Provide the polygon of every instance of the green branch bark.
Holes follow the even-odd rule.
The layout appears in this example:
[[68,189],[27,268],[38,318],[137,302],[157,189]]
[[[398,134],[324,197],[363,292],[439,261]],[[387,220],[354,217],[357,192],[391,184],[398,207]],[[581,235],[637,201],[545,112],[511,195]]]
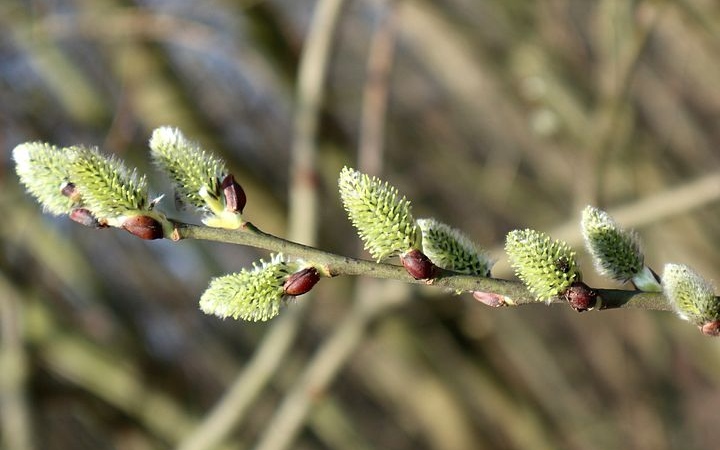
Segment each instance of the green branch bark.
[[[376,262],[339,255],[290,241],[265,233],[249,222],[245,222],[242,228],[237,230],[228,230],[175,222],[172,240],[191,239],[204,240],[244,245],[293,256],[321,265],[324,269],[324,275],[332,277],[341,275],[352,276],[367,276],[377,278],[397,280],[409,283],[437,286],[457,291],[477,291],[498,294],[510,299],[514,305],[537,304],[537,301],[521,282],[491,278],[464,275],[449,271],[441,271],[433,280],[414,280],[402,266]],[[670,311],[671,307],[663,294],[629,290],[607,289],[596,289],[601,300],[600,309],[633,308],[649,310]],[[563,299],[555,298],[551,303],[564,303]]]

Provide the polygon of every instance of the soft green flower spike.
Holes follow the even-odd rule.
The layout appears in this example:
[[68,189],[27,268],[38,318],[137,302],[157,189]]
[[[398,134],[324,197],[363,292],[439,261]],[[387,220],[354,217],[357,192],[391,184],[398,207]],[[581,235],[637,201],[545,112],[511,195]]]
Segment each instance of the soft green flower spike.
[[243,269],[240,273],[231,274],[213,279],[208,288],[200,298],[200,307],[203,312],[224,318],[229,317],[251,321],[265,321],[278,315],[280,307],[285,296],[283,286],[285,281],[297,268],[297,263],[287,263],[281,255],[274,255],[270,262],[261,261],[250,270]]
[[160,127],[154,131],[150,140],[151,157],[156,166],[167,173],[173,183],[180,201],[211,213],[202,221],[208,226],[233,229],[238,228],[242,223],[240,214],[226,210],[224,198],[221,187],[221,182],[228,172],[225,162],[200,148],[198,144],[188,140],[178,128]]
[[575,253],[566,242],[557,240],[553,241],[548,235],[534,230],[527,229],[511,231],[507,236],[505,248],[512,266],[515,270],[517,275],[525,284],[533,295],[540,301],[549,301],[554,297],[563,294],[575,281],[581,281],[581,276],[575,260]]
[[74,206],[78,206],[78,199],[63,195],[63,189],[70,180],[71,152],[65,149],[60,149],[45,143],[33,142],[17,145],[13,151],[13,158],[16,164],[16,170],[21,182],[26,188],[42,205],[46,211],[54,215],[69,214]]
[[651,292],[659,292],[663,289],[650,269],[644,265],[644,256],[640,249],[639,240],[636,233],[622,229],[607,212],[588,205],[582,212],[581,226],[586,246],[593,259],[597,271],[601,274],[621,282],[631,281],[641,290]]
[[102,155],[96,148],[72,147],[71,180],[76,186],[82,197],[84,206],[92,212],[96,217],[107,219],[109,226],[120,226],[125,217],[138,215],[150,211],[151,206],[148,201],[148,191],[146,178],[138,174],[136,170],[129,171],[120,160],[113,156]]
[[188,140],[178,128],[161,127],[155,129],[149,142],[153,162],[170,177],[181,201],[194,206],[199,209],[207,209],[206,199],[200,193],[202,189],[206,190],[208,195],[212,196],[219,201],[222,196],[220,189],[220,182],[228,171],[223,161],[204,151],[195,143]]
[[715,298],[713,287],[698,274],[686,265],[672,264],[665,264],[662,278],[663,292],[670,301],[676,312],[681,318],[699,326],[715,321],[720,320],[720,302]]
[[339,182],[339,189],[342,201],[351,221],[356,228],[366,248],[377,261],[388,257],[404,253],[419,246],[419,233],[411,213],[411,203],[403,197],[399,198],[397,189],[377,179],[345,166],[340,173]]
[[490,276],[490,271],[494,263],[486,252],[480,249],[463,233],[459,230],[451,227],[432,218],[425,218],[416,220],[422,235],[422,243],[423,251],[435,265],[445,269],[462,273],[486,277]]

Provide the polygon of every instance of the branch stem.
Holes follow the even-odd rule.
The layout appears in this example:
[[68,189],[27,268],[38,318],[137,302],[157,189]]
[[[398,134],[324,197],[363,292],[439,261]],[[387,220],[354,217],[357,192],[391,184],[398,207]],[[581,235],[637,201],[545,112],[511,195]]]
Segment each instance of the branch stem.
[[[341,275],[352,276],[365,276],[402,281],[408,283],[431,285],[466,292],[478,291],[502,295],[511,301],[513,305],[538,303],[521,282],[460,274],[450,271],[442,271],[432,280],[415,280],[399,265],[376,262],[339,255],[277,237],[262,231],[249,222],[245,222],[239,230],[221,229],[176,222],[172,240],[191,239],[205,240],[249,246],[300,258],[319,266],[324,276],[332,277]],[[634,290],[596,289],[601,300],[600,309],[631,308],[665,311],[670,311],[671,307],[662,293],[648,293]],[[565,303],[562,299],[556,298],[551,303]]]

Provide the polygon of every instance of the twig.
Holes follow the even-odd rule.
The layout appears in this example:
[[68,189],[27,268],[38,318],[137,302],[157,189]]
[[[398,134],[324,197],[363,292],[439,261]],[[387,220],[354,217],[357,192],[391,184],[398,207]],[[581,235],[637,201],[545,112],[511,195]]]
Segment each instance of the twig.
[[[414,280],[402,266],[363,260],[335,254],[280,238],[266,233],[247,222],[242,230],[229,230],[212,228],[177,222],[173,239],[197,239],[244,245],[294,256],[322,266],[324,274],[332,277],[342,275],[359,275],[385,279],[393,279],[409,283],[433,285],[457,291],[470,292],[477,291],[497,294],[505,297],[508,305],[538,304],[521,282],[465,275],[449,271],[441,271],[433,280]],[[628,290],[606,289],[596,289],[601,301],[600,309],[627,308],[667,311],[671,310],[669,303],[662,294]],[[561,303],[565,301],[556,298],[551,303]]]

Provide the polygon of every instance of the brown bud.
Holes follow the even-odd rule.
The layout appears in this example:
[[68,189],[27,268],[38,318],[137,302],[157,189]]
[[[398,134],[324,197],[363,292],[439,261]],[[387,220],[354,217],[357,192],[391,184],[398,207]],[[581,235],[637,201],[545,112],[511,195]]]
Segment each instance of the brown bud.
[[410,275],[417,280],[424,279],[429,279],[434,276],[436,267],[428,257],[419,250],[415,249],[414,248],[400,257],[402,264]]
[[592,289],[582,282],[574,282],[567,290],[564,294],[564,297],[577,312],[583,312],[591,309],[595,306],[597,298],[597,292]]
[[701,326],[700,329],[703,334],[707,336],[720,336],[720,320],[716,320],[714,321],[708,322]]
[[507,305],[506,297],[499,294],[477,291],[472,292],[472,294],[475,299],[488,306],[495,307],[499,307]]
[[106,225],[101,224],[88,209],[82,208],[73,208],[69,214],[69,218],[75,222],[89,227],[102,228]]
[[137,216],[132,216],[126,219],[122,224],[122,228],[134,235],[142,239],[150,240],[155,239],[160,239],[164,237],[164,233],[162,224],[150,216],[139,215]]
[[222,181],[221,186],[225,200],[225,210],[236,213],[242,213],[243,210],[246,204],[246,195],[241,187],[235,180],[233,174],[228,174]]
[[311,290],[315,284],[319,281],[320,277],[315,267],[308,267],[290,275],[283,285],[284,293],[292,296],[296,296],[304,294]]
[[67,182],[62,185],[61,190],[61,194],[66,197],[72,197],[76,191],[76,188],[74,184],[75,183]]
[[80,199],[80,194],[76,187],[74,183],[70,182],[67,182],[61,186],[61,194],[66,197],[70,198],[75,204],[79,203]]

